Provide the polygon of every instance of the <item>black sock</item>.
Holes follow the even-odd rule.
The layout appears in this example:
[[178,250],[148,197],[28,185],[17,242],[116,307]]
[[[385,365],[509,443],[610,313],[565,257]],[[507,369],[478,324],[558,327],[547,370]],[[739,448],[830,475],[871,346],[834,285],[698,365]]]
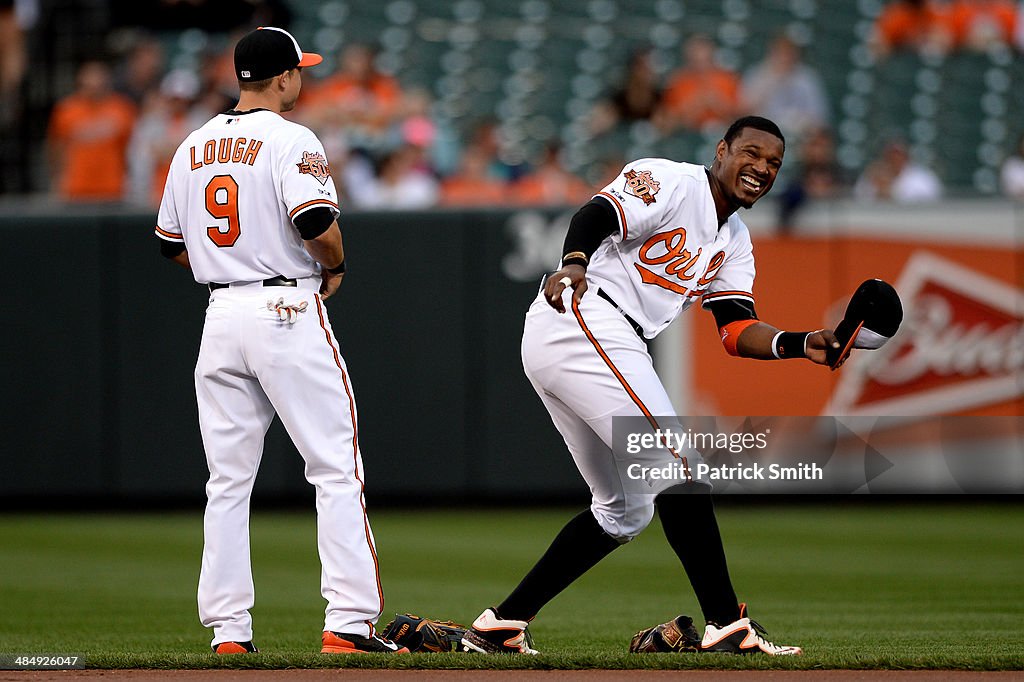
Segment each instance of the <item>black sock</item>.
[[738,602],[730,580],[725,554],[710,493],[693,493],[665,492],[655,499],[666,538],[681,561],[694,590],[705,619],[722,626],[739,619]]
[[616,540],[603,531],[590,510],[585,510],[568,522],[558,534],[546,552],[515,589],[497,609],[500,618],[504,619],[528,621],[534,617],[544,605],[620,545]]

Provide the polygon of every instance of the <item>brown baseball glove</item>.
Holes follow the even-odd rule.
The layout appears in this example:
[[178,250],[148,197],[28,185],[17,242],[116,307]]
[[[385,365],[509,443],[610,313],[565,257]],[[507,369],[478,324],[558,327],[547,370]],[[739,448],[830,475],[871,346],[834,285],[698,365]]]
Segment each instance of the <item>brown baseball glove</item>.
[[396,614],[394,619],[386,625],[382,632],[383,636],[407,648],[413,653],[432,652],[432,653],[456,651],[467,630],[465,626],[449,621],[437,621],[409,614]]
[[700,652],[701,637],[694,626],[691,618],[683,614],[670,621],[641,631],[635,634],[628,649],[632,653],[683,652]]

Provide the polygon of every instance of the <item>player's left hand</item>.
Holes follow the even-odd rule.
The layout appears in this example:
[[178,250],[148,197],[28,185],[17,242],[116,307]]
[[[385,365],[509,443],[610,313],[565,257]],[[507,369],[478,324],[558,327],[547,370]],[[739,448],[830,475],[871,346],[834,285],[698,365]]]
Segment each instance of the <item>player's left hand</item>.
[[344,277],[344,272],[336,274],[331,274],[324,268],[321,273],[322,279],[321,285],[319,292],[322,300],[326,300],[334,294],[338,289]]
[[827,329],[823,329],[812,333],[807,337],[805,344],[807,358],[816,364],[828,365],[827,356],[827,350],[829,347],[834,348],[839,348],[840,344],[832,330]]
[[551,307],[560,313],[565,313],[565,307],[562,301],[562,294],[567,286],[571,286],[574,290],[573,297],[574,302],[577,306],[588,288],[586,280],[586,269],[580,265],[571,264],[564,267],[553,274],[547,280],[544,287],[545,299]]

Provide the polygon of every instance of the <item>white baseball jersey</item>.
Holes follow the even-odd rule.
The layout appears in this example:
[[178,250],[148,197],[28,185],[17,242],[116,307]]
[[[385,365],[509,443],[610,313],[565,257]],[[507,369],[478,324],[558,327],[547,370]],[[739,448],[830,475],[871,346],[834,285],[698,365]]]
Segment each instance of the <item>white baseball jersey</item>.
[[607,292],[626,313],[641,325],[647,338],[653,338],[699,297],[705,302],[733,298],[751,300],[755,269],[751,242],[747,228],[735,212],[720,229],[706,171],[703,166],[648,157],[628,164],[615,180],[597,194],[615,206],[619,229],[594,252],[586,277]]
[[[214,630],[212,645],[253,640],[251,609],[255,601],[249,546],[249,498],[263,453],[264,437],[276,413],[306,464],[305,477],[315,488],[318,519],[317,542],[322,565],[321,594],[327,602],[323,630],[369,637],[384,606],[374,541],[364,508],[362,465],[354,390],[319,291],[321,267],[307,254],[293,217],[320,205],[338,214],[335,190],[321,144],[309,130],[266,110],[218,115],[187,137],[174,156],[155,229],[161,239],[184,243],[196,281],[231,284],[211,291],[195,374],[200,429],[210,473],[204,522],[204,545],[198,592],[200,622]],[[279,276],[296,280],[291,287],[274,281]]]
[[[699,451],[665,448],[634,454],[615,452],[615,417],[630,417],[652,429],[680,429],[675,410],[657,374],[647,348],[622,313],[597,294],[597,286],[642,327],[646,338],[653,338],[699,298],[706,302],[728,299],[753,300],[754,262],[747,226],[733,213],[721,228],[704,166],[650,158],[629,163],[615,180],[597,194],[614,206],[618,228],[593,254],[586,275],[590,287],[577,306],[572,301],[573,289],[567,286],[561,295],[566,314],[555,312],[541,290],[526,316],[522,348],[523,368],[565,442],[592,494],[591,510],[604,532],[624,542],[640,533],[653,518],[655,496],[663,490],[688,481],[691,469],[703,462]],[[646,492],[639,492],[627,474],[631,465],[654,467],[675,464],[683,479],[652,480]]]
[[199,283],[255,282],[279,276],[298,279],[320,273],[320,267],[304,249],[301,237],[291,222],[299,213],[324,205],[338,216],[338,204],[323,146],[311,131],[270,111],[258,110],[252,112],[219,114],[186,138],[173,157],[159,212],[156,234],[163,239],[185,243],[194,276]]

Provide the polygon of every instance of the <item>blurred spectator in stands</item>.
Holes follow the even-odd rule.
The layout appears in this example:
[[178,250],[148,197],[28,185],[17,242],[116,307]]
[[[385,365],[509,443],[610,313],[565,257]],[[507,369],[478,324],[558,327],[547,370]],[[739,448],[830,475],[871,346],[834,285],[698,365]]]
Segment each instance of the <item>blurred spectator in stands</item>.
[[789,37],[783,35],[775,38],[770,45],[765,58],[746,73],[741,84],[741,96],[742,108],[749,113],[763,116],[777,122],[794,147],[798,145],[804,132],[828,125],[830,117],[828,102],[822,79],[816,70],[802,61],[799,46]]
[[592,135],[599,135],[612,129],[619,124],[628,124],[636,121],[653,119],[662,97],[662,90],[653,66],[653,53],[649,46],[635,50],[630,55],[624,77],[616,90],[596,105],[591,115],[590,130]]
[[389,132],[387,144],[388,148],[393,148],[403,143],[410,143],[425,148],[430,165],[436,173],[443,176],[455,172],[458,166],[460,150],[460,141],[457,132],[443,119],[435,115],[433,99],[426,88],[414,88],[403,94],[396,120]]
[[557,206],[582,204],[592,197],[596,188],[590,186],[563,166],[561,158],[562,146],[558,140],[551,140],[545,145],[540,163],[530,172],[515,183],[512,188],[513,202],[519,205],[538,205]]
[[669,79],[657,116],[658,126],[667,132],[681,127],[692,130],[699,130],[709,127],[719,127],[735,118],[739,108],[739,97],[740,81],[736,74],[718,64],[715,58],[715,44],[707,35],[695,34],[688,39],[683,47],[684,65]]
[[48,138],[48,150],[59,197],[73,201],[118,201],[124,197],[126,170],[126,151],[133,127],[136,108],[129,99],[112,91],[112,79],[109,67],[98,61],[90,61],[81,65],[77,74],[75,92],[57,103],[51,117]]
[[1000,178],[1002,191],[1005,196],[1019,200],[1024,200],[1024,135],[1020,135],[1015,152],[1005,160],[1001,168]]
[[778,199],[779,212],[778,223],[780,232],[787,233],[791,231],[798,213],[810,201],[834,198],[838,195],[845,184],[845,179],[836,158],[835,141],[831,130],[825,127],[820,127],[807,132],[798,148],[798,156],[794,167],[790,169],[787,180],[783,186]]
[[505,183],[515,182],[529,170],[525,163],[518,161],[509,161],[505,151],[507,144],[503,140],[502,130],[497,120],[493,118],[485,118],[478,122],[473,128],[467,147],[477,150],[487,162],[485,166],[487,176]]
[[620,176],[629,160],[620,155],[609,155],[600,158],[595,166],[588,174],[592,187],[597,188],[606,186],[616,180]]
[[1012,40],[1012,45],[1018,50],[1024,52],[1024,0],[1019,0],[1017,8],[1017,19]]
[[402,92],[397,80],[377,70],[375,63],[375,51],[367,45],[355,43],[346,46],[341,55],[339,71],[316,84],[307,94],[307,115],[304,120],[313,128],[327,135],[334,129],[342,129],[353,145],[377,148],[383,147],[385,133],[396,120],[400,110]]
[[405,144],[389,152],[382,158],[375,180],[360,188],[350,188],[351,198],[358,208],[385,210],[408,210],[428,208],[436,204],[439,196],[439,184],[429,168],[423,147],[412,144]]
[[206,50],[200,62],[200,108],[217,113],[231,109],[238,100],[239,90],[234,65],[233,47],[243,35],[241,32],[229,35],[221,48]]
[[511,194],[508,183],[492,175],[489,170],[492,159],[482,147],[473,145],[468,147],[463,153],[458,172],[444,179],[441,185],[441,204],[446,206],[493,207],[505,205],[511,201]]
[[19,89],[26,70],[27,60],[24,31],[17,15],[14,0],[0,0],[0,99],[0,110],[4,115],[0,118],[0,122],[8,119],[8,112],[13,108],[10,99],[14,97]]
[[153,36],[141,35],[121,62],[115,78],[115,90],[132,100],[136,106],[143,107],[147,104],[146,99],[158,95],[165,65],[164,52],[160,43]]
[[155,206],[159,204],[171,160],[178,146],[189,133],[202,125],[217,112],[207,110],[194,106],[200,87],[199,77],[190,71],[180,69],[171,72],[164,77],[156,96],[151,99],[150,105],[137,122],[128,148],[129,200],[140,205]]
[[854,187],[854,195],[859,199],[893,201],[900,203],[917,203],[940,199],[943,190],[941,182],[934,172],[911,159],[908,148],[902,140],[890,140],[883,149],[879,158],[868,165]]
[[949,24],[952,35],[953,43],[956,48],[983,51],[994,45],[1011,45],[1014,41],[1014,34],[1017,22],[1017,8],[1012,0],[953,0],[949,10]]
[[882,11],[876,20],[870,40],[870,47],[876,57],[884,58],[895,50],[910,49],[921,52],[944,53],[951,47],[953,39],[949,24],[949,9],[935,0],[892,0]]
[[16,193],[27,192],[31,187],[34,168],[33,157],[38,141],[29,131],[35,126],[26,114],[29,98],[29,89],[25,78],[28,61],[28,36],[35,26],[40,13],[39,0],[0,0],[0,193]]
[[363,150],[350,148],[342,146],[327,151],[330,162],[331,174],[337,193],[339,205],[359,208],[361,199],[356,197],[367,187],[373,187],[377,181],[377,167],[371,157]]

